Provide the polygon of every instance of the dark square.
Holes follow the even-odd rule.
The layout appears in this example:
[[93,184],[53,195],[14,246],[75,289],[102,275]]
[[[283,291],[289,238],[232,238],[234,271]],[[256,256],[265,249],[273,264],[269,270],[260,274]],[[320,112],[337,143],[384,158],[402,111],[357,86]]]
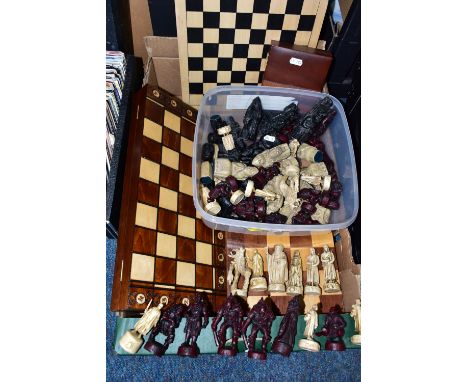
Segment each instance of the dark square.
[[205,242],[210,243],[214,242],[213,241],[212,234],[212,230],[203,223],[200,219],[196,219],[196,240]]
[[235,33],[235,29],[227,28],[220,28],[219,31],[219,43],[223,43],[224,44],[226,43],[230,44],[234,43]]
[[270,50],[271,45],[265,44],[263,48],[262,57],[262,58],[266,58],[267,57]]
[[159,182],[160,186],[168,188],[175,191],[178,191],[179,187],[179,175],[177,170],[171,168],[161,164],[160,167],[160,171]]
[[253,13],[269,13],[270,5],[270,0],[257,0],[255,1],[254,2],[253,9]]
[[269,14],[268,18],[267,29],[270,30],[281,30],[283,25],[284,15],[282,14]]
[[[287,3],[286,7],[285,14],[294,14],[298,15],[301,14],[304,0],[288,0]],[[308,1],[310,0],[306,0],[304,1]]]
[[188,43],[203,43],[203,28],[187,28],[187,39]]
[[223,12],[236,12],[237,6],[237,0],[220,0],[220,11]]
[[311,235],[306,235],[302,236],[290,236],[290,244],[291,248],[304,248],[308,247],[308,248],[312,247],[312,239]]
[[296,31],[291,31],[283,30],[281,33],[280,40],[281,42],[285,42],[289,43],[294,44],[295,39],[296,35]]
[[250,29],[252,26],[252,13],[237,13],[236,18],[236,23],[235,25],[236,29]]
[[149,254],[154,255],[156,248],[156,231],[139,227],[135,227],[134,230],[133,246],[132,248],[134,252],[145,254]]
[[203,82],[206,83],[216,83],[217,79],[217,71],[213,71],[207,70],[203,72]]
[[194,262],[196,257],[195,250],[196,252],[196,247],[195,240],[187,238],[181,237],[177,237],[177,259],[187,261]]
[[162,143],[166,146],[172,149],[172,150],[179,151],[180,147],[180,142],[181,138],[179,134],[172,130],[168,128],[165,127],[161,130],[163,130],[162,137]]
[[206,28],[219,28],[220,22],[220,13],[218,12],[204,12],[203,15],[203,27]]
[[298,27],[297,31],[312,31],[315,20],[315,16],[313,15],[307,15],[305,16],[301,16],[299,20]]
[[147,101],[145,107],[145,117],[146,117],[152,121],[161,125],[163,124],[164,116],[164,108],[159,105],[158,106],[155,102]]
[[177,214],[174,212],[160,208],[158,208],[157,229],[164,233],[171,234],[175,235],[177,231]]
[[249,71],[259,71],[261,66],[261,63],[262,59],[260,58],[247,58],[246,70]]
[[175,284],[176,274],[175,276],[176,270],[176,261],[172,259],[159,257],[156,258],[155,275],[155,282],[163,284]]
[[192,158],[184,154],[180,153],[179,158],[179,169],[181,173],[188,176],[192,176]]
[[201,57],[189,57],[188,60],[188,70],[190,71],[203,70],[203,58]]
[[213,281],[212,277],[213,277],[212,267],[207,265],[196,264],[195,268],[196,274],[196,282],[195,284],[197,288],[209,289],[213,289]]
[[186,11],[203,11],[203,1],[197,0],[186,0]]
[[231,74],[231,83],[244,83],[245,81],[245,71],[233,71]]
[[266,31],[264,30],[262,30],[252,29],[250,33],[250,38],[249,43],[252,44],[264,44],[265,42]]
[[181,118],[181,135],[188,139],[193,141],[194,137],[195,124],[193,122],[189,121],[184,118]]
[[218,86],[228,86],[232,84],[230,83],[222,83],[218,82],[217,85]]
[[[180,192],[178,194],[178,212],[181,214],[195,218],[196,216],[196,212],[192,196],[187,195]],[[198,218],[197,221],[199,220]]]
[[228,71],[232,70],[232,59],[230,58],[218,58],[218,71]]
[[138,182],[138,201],[151,205],[156,206],[158,205],[159,197],[159,185],[144,179],[140,178]]
[[233,50],[233,57],[238,58],[244,58],[248,57],[248,51],[249,45],[247,44],[235,44]]
[[141,157],[148,159],[154,162],[159,163],[161,160],[162,149],[161,144],[143,135],[142,140],[141,153]]
[[190,94],[203,94],[203,84],[201,83],[189,83],[189,90]]
[[218,50],[219,44],[211,43],[204,43],[203,46],[203,57],[218,57]]

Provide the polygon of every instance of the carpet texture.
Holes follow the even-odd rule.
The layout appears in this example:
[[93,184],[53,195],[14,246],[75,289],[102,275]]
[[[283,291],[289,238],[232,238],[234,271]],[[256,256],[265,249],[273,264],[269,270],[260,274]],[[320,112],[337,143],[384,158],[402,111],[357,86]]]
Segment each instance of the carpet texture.
[[255,381],[325,381],[329,382],[340,381],[349,382],[360,381],[361,350],[348,350],[344,352],[330,352],[322,351],[318,353],[300,352],[293,352],[289,358],[269,353],[266,361],[262,362],[251,360],[245,356],[239,355],[231,359],[215,355],[202,355],[195,359],[182,358],[175,356],[167,356],[160,358],[145,356],[117,356],[113,350],[113,337],[115,325],[115,315],[110,310],[111,291],[117,240],[106,239],[106,263],[107,267],[106,282],[106,358],[107,364],[106,373],[108,381],[204,381],[234,381],[238,382]]

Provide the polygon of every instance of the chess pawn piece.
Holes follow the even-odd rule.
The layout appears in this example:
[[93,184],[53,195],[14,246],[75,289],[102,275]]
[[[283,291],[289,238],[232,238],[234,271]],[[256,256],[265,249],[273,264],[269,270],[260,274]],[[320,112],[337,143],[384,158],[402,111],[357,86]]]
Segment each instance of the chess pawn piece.
[[269,279],[269,285],[268,290],[271,292],[285,292],[285,284],[288,280],[288,266],[286,254],[284,252],[284,248],[282,244],[278,244],[274,246],[274,251],[272,255],[267,252],[267,260]]
[[295,296],[289,301],[287,311],[283,317],[280,326],[278,334],[273,343],[272,348],[272,352],[280,354],[284,356],[289,357],[290,353],[292,352],[295,340],[297,329],[297,322],[299,310],[299,296]]
[[299,251],[296,250],[292,258],[291,262],[291,266],[290,268],[288,284],[286,292],[290,295],[302,295],[303,291],[302,274],[302,263]]
[[301,349],[313,352],[318,352],[320,349],[320,344],[313,339],[314,332],[318,326],[318,315],[317,311],[318,307],[315,303],[304,317],[306,324],[304,335],[306,339],[300,339],[298,345]]
[[342,338],[345,332],[346,321],[341,317],[340,312],[340,308],[337,304],[337,306],[331,308],[329,312],[326,317],[324,325],[320,332],[315,333],[316,336],[326,336],[327,340],[325,346],[325,350],[338,351],[344,351],[346,348]]
[[[245,255],[245,249],[242,247],[230,252],[231,253],[227,255],[232,259],[229,267],[228,276],[227,280],[230,285],[231,294],[246,297],[247,295],[250,278],[252,271],[247,265],[247,259]],[[238,283],[240,275],[244,276],[244,281],[242,289],[238,289]]]
[[231,133],[231,127],[228,125],[218,129],[217,132],[222,138],[222,141],[224,146],[227,152],[228,151],[233,150],[235,147],[234,141],[233,137]]
[[145,310],[143,315],[137,322],[134,329],[126,331],[119,341],[119,345],[128,353],[133,354],[137,353],[143,343],[143,338],[152,328],[156,326],[161,315],[161,310],[165,304],[169,301],[167,296],[162,296],[159,303],[157,307],[149,308],[153,300],[150,300]]
[[350,316],[354,318],[355,326],[355,330],[356,334],[351,337],[351,341],[353,344],[360,345],[361,343],[361,335],[360,337],[361,331],[361,303],[360,299],[356,299],[356,304],[352,305],[352,309],[350,313]]
[[333,293],[340,292],[341,290],[340,286],[337,280],[337,275],[336,270],[334,264],[335,257],[327,245],[324,245],[324,251],[321,255],[321,259],[324,270],[324,276],[325,280],[324,287],[325,292],[329,293]]
[[267,291],[267,283],[265,278],[263,275],[263,260],[261,256],[256,249],[252,258],[252,269],[253,275],[250,281],[250,289],[256,291]]
[[310,254],[307,258],[307,276],[306,285],[304,289],[304,295],[321,295],[321,289],[319,285],[319,272],[318,267],[320,263],[319,256],[315,252],[315,248],[310,248]]

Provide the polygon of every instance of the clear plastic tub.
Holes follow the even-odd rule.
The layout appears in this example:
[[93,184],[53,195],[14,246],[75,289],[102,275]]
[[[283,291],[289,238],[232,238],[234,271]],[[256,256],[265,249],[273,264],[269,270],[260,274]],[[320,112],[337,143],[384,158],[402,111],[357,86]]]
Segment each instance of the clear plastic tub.
[[312,106],[327,95],[323,93],[299,89],[258,86],[221,86],[212,89],[206,93],[201,103],[198,114],[194,139],[192,168],[193,196],[195,207],[204,222],[208,227],[218,230],[250,234],[259,234],[287,232],[293,235],[307,234],[311,232],[335,230],[348,227],[356,218],[358,211],[358,187],[355,160],[349,128],[343,108],[338,100],[330,95],[337,112],[326,132],[319,138],[324,142],[327,152],[334,162],[338,177],[343,186],[343,190],[340,200],[340,209],[332,211],[329,224],[323,225],[304,225],[272,224],[237,220],[219,217],[208,214],[203,207],[200,190],[201,151],[203,143],[207,143],[207,137],[210,131],[210,117],[215,114],[219,114],[223,119],[232,115],[242,128],[242,123],[245,111],[253,98],[260,95],[264,109],[269,110],[282,110],[289,102],[297,101],[301,115],[310,110]]

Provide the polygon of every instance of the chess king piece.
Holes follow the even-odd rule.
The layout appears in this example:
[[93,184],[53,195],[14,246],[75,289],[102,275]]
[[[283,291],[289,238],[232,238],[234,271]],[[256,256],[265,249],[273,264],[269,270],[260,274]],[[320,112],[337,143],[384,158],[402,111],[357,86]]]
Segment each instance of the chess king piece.
[[344,319],[340,316],[340,310],[341,310],[339,306],[333,306],[330,310],[326,317],[324,325],[320,332],[316,332],[316,336],[326,336],[327,340],[325,346],[325,350],[338,351],[344,351],[346,348],[342,338],[344,336],[346,323]]
[[297,322],[299,310],[299,296],[295,296],[289,301],[287,311],[283,317],[280,326],[278,334],[275,339],[272,346],[272,352],[281,354],[282,355],[288,357],[293,349],[296,334],[297,330]]
[[[238,350],[237,347],[238,339],[241,334],[244,311],[242,305],[237,296],[231,294],[226,300],[213,321],[211,326],[213,331],[215,342],[218,347],[218,354],[228,356],[235,356]],[[231,342],[231,346],[226,346],[226,332],[229,327],[231,327],[233,332]],[[218,331],[218,325],[222,318],[224,319]]]
[[299,251],[296,250],[293,256],[291,261],[291,265],[289,273],[289,279],[287,283],[287,288],[286,292],[290,295],[300,295],[303,293],[302,272],[302,263]]
[[[230,286],[231,293],[234,295],[238,295],[243,297],[247,296],[248,287],[252,270],[247,266],[245,253],[245,249],[241,247],[236,250],[232,251],[228,256],[232,259],[230,265],[228,273],[228,278],[227,280]],[[237,289],[238,281],[240,275],[244,276],[244,281],[242,289]]]
[[267,261],[269,277],[269,285],[268,290],[271,292],[285,292],[285,284],[288,280],[288,266],[286,254],[284,252],[284,248],[282,244],[278,244],[274,246],[274,251],[272,255],[267,252]]
[[304,295],[321,295],[321,289],[319,285],[319,272],[318,267],[320,263],[319,256],[315,252],[315,248],[310,248],[310,254],[307,258],[307,276],[306,285],[304,289]]
[[167,296],[162,296],[159,303],[157,307],[149,308],[153,300],[150,300],[145,310],[143,315],[137,322],[134,329],[126,331],[119,341],[119,345],[128,353],[133,354],[137,353],[143,343],[143,337],[157,324],[159,319],[161,315],[161,310],[165,304],[169,301]]
[[186,324],[184,329],[185,335],[185,341],[179,346],[177,354],[180,356],[185,356],[196,357],[199,353],[199,349],[196,343],[196,341],[200,333],[202,328],[206,328],[208,324],[208,302],[203,293],[197,293],[195,296],[195,300],[194,304],[189,306],[185,314],[186,320]]
[[267,291],[267,283],[265,278],[263,275],[263,260],[259,252],[256,249],[252,258],[252,267],[253,275],[250,281],[250,289],[256,291]]
[[[179,327],[182,318],[187,309],[189,302],[188,298],[184,298],[182,303],[178,303],[165,310],[161,318],[151,332],[150,336],[144,346],[144,348],[155,355],[160,357],[165,354],[166,351],[170,344],[174,341],[175,335],[175,329]],[[164,344],[158,343],[155,339],[159,332],[167,336]]]
[[[270,333],[272,323],[275,317],[271,309],[262,297],[258,302],[250,311],[242,326],[242,335],[245,342],[248,347],[248,357],[254,359],[265,360],[267,352],[266,347],[271,338]],[[263,335],[262,340],[261,350],[256,350],[255,347],[256,338],[258,331],[261,331]],[[247,341],[246,332],[248,327],[252,322],[252,329]]]
[[351,337],[351,341],[353,344],[360,345],[361,343],[361,303],[360,299],[356,299],[356,304],[352,305],[352,309],[350,313],[350,316],[354,318],[355,326],[355,330],[356,334]]
[[334,264],[335,257],[327,245],[324,245],[324,251],[321,255],[321,259],[324,270],[324,274],[325,280],[324,288],[325,292],[330,293],[340,292],[341,290],[340,286],[337,280],[337,276],[336,271]]
[[317,311],[318,307],[315,303],[307,314],[303,317],[306,322],[306,327],[304,332],[304,336],[306,336],[306,339],[301,339],[298,344],[301,349],[314,352],[318,352],[320,349],[320,344],[313,339],[314,332],[318,326],[318,315]]

